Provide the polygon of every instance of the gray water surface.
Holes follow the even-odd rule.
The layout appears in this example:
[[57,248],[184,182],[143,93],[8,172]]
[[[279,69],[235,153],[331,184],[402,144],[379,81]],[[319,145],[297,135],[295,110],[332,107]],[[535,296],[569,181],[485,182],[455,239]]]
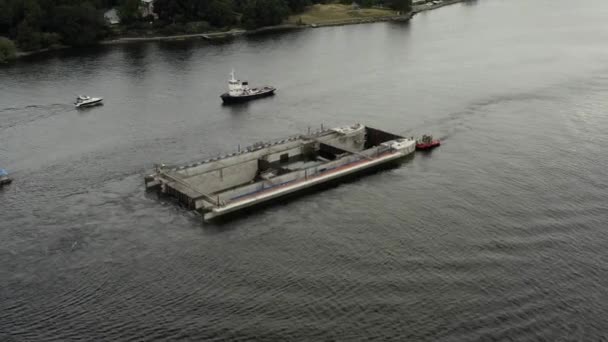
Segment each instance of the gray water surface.
[[[608,157],[608,44],[608,2],[589,0],[573,5],[571,0],[484,0],[450,6],[417,15],[410,23],[383,23],[313,29],[241,39],[215,44],[199,41],[152,43],[103,47],[38,56],[0,69],[0,166],[11,170],[16,181],[0,192],[0,337],[1,341],[132,340],[386,340],[411,341],[542,340],[608,340]],[[305,132],[309,126],[339,126],[358,122],[405,135],[433,134],[445,143],[430,154],[418,154],[402,166],[282,203],[221,224],[201,224],[200,217],[144,192],[143,176],[156,162],[181,163],[205,158],[257,141]],[[219,98],[231,69],[253,84],[271,84],[279,88],[276,96],[236,107],[223,107]],[[80,93],[105,97],[106,105],[77,112],[70,103]]]

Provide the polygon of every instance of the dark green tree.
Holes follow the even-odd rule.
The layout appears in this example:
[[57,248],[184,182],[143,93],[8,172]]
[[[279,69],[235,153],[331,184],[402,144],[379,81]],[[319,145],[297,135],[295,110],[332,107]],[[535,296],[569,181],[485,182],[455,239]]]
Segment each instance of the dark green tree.
[[226,27],[232,25],[236,22],[236,18],[231,6],[230,2],[223,0],[212,0],[209,4],[207,12],[205,18],[210,24],[216,27]]
[[140,8],[140,4],[141,0],[122,0],[118,9],[118,14],[122,22],[126,24],[132,23],[140,19],[141,19]]
[[311,2],[308,0],[287,0],[287,4],[292,13],[296,13],[304,11],[306,7],[311,5]]
[[28,21],[32,27],[38,27],[42,25],[43,21],[43,13],[41,8],[37,0],[25,0],[23,3],[24,20]]
[[181,5],[179,0],[154,0],[154,8],[156,13],[159,17],[159,19],[167,23],[184,22],[185,18],[183,14],[184,10]]
[[14,20],[15,16],[15,11],[17,6],[14,4],[14,0],[0,0],[0,33],[8,36],[11,30],[15,28],[15,24]]
[[359,0],[359,3],[362,8],[370,8],[376,4],[375,0]]
[[245,6],[243,11],[242,22],[247,28],[255,28],[265,26],[279,25],[288,15],[289,10],[286,4],[283,0],[249,0]]
[[0,0],[0,34],[16,41],[20,49],[27,50],[34,50],[58,44],[61,42],[69,44],[84,45],[93,43],[105,34],[106,30],[101,9],[117,4],[119,0]]
[[412,9],[412,0],[388,0],[388,3],[390,7],[391,8],[402,13],[407,13],[411,11]]
[[61,6],[56,9],[56,14],[54,18],[54,25],[62,37],[64,43],[73,46],[83,46],[93,44],[103,36],[105,24],[102,13],[87,3],[77,6]]
[[40,49],[42,47],[41,42],[41,33],[33,28],[27,21],[22,21],[19,25],[17,29],[17,38],[16,36],[17,43],[22,50],[27,51],[31,51]]
[[0,37],[0,63],[4,63],[10,60],[15,58],[16,54],[16,48],[13,42],[7,38],[3,37]]

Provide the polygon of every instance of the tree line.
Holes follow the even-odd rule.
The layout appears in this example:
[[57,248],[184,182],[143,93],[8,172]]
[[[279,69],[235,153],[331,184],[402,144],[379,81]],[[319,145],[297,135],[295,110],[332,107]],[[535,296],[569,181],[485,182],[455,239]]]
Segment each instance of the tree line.
[[108,33],[101,9],[115,5],[117,1],[107,0],[91,0],[87,1],[75,0],[0,0],[0,35],[11,39],[16,42],[17,46],[23,50],[36,50],[60,44],[79,46],[86,45],[96,41]]
[[[141,0],[0,0],[0,36],[8,39],[0,39],[0,59],[10,41],[15,42],[18,48],[25,51],[36,50],[60,45],[81,46],[92,44],[113,33],[104,18],[104,12],[110,8],[117,8],[122,26],[139,25],[150,22],[152,18],[143,18],[140,9],[142,5]],[[154,10],[157,17],[153,24],[155,29],[169,27],[174,29],[174,33],[187,31],[188,24],[197,23],[197,30],[221,29],[236,26],[247,28],[254,28],[279,24],[291,14],[302,12],[308,6],[314,3],[324,2],[327,0],[153,0]],[[401,11],[409,11],[411,7],[411,0],[359,0],[359,4],[364,7],[379,5],[385,5]],[[347,4],[353,0],[341,0]]]
[[[158,15],[161,22],[168,24],[195,22],[202,20],[207,22],[214,27],[225,27],[235,25],[239,25],[249,29],[280,24],[291,14],[301,13],[308,6],[318,3],[334,2],[330,0],[154,0],[155,11]],[[411,11],[412,0],[355,0],[361,7],[369,7],[381,5],[403,12]],[[354,0],[340,0],[340,2],[350,4]]]

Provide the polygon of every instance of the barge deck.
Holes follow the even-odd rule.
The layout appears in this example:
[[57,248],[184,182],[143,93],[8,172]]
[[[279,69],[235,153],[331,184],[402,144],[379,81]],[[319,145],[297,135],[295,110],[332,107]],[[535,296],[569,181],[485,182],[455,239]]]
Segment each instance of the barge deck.
[[264,143],[258,143],[236,152],[184,166],[172,167],[158,164],[152,174],[145,177],[146,188],[176,198],[179,203],[191,210],[195,210],[203,215],[204,220],[208,220],[259,204],[349,175],[380,166],[407,156],[415,151],[415,140],[406,138],[370,127],[356,124],[351,126],[331,129],[324,129],[304,135],[299,135]]

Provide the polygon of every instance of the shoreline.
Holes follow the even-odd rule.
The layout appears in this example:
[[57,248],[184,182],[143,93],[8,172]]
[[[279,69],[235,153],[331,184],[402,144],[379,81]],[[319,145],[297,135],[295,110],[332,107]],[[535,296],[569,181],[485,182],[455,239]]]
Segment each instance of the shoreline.
[[58,45],[60,46],[46,48],[44,49],[33,51],[17,51],[16,54],[15,59],[19,59],[20,58],[34,55],[41,54],[48,52],[61,50],[70,48],[70,46],[64,45]]
[[421,13],[422,12],[435,9],[446,6],[454,4],[469,1],[467,0],[443,0],[443,1],[437,4],[429,4],[429,3],[422,5],[417,5],[413,6],[413,14]]
[[363,18],[343,19],[339,20],[308,24],[304,27],[315,28],[323,27],[338,26],[349,25],[371,23],[379,22],[396,21],[394,22],[403,21],[407,21],[411,19],[415,13],[413,11],[409,13],[404,15],[377,17]]
[[323,27],[361,24],[378,22],[395,21],[407,21],[413,17],[414,12],[405,15],[365,18],[360,18],[344,19],[319,23],[303,24],[284,24],[272,26],[267,26],[256,29],[249,30],[239,29],[233,29],[228,31],[190,34],[185,34],[166,36],[136,37],[121,37],[114,39],[100,41],[98,45],[109,45],[131,43],[136,42],[159,41],[177,41],[191,39],[219,40],[223,39],[260,34],[265,33],[298,30]]
[[[377,17],[342,19],[331,21],[316,23],[297,25],[299,24],[285,24],[263,27],[251,30],[237,29],[232,29],[227,31],[190,34],[185,34],[166,36],[138,37],[120,37],[113,39],[99,41],[96,45],[113,45],[142,42],[163,41],[177,41],[194,39],[217,40],[229,39],[241,36],[255,35],[265,33],[286,31],[335,26],[339,26],[393,21],[398,22],[403,22],[408,21],[415,15],[419,13],[466,1],[468,0],[445,0],[436,4],[429,3],[422,5],[417,5],[413,6],[412,11],[403,15]],[[70,48],[70,46],[61,45],[61,46],[34,51],[18,51],[16,55],[16,59]]]

